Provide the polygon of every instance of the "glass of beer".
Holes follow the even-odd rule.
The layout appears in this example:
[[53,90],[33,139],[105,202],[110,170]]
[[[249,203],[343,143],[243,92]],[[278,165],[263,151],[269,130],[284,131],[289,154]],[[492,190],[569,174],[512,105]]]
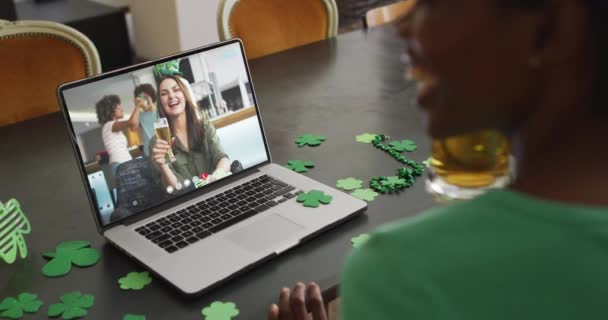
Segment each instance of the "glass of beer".
[[[159,118],[154,124],[155,134],[158,139],[166,141],[170,144],[171,142],[171,133],[170,128],[168,122],[166,118]],[[177,160],[176,159],[173,153],[171,147],[165,155],[165,164],[169,164]]]
[[487,130],[443,139],[433,139],[430,163],[431,169],[427,183],[427,190],[442,200],[469,199],[473,198],[492,188],[500,188],[506,186],[510,181],[513,172],[510,157],[510,145],[508,139],[498,131]]

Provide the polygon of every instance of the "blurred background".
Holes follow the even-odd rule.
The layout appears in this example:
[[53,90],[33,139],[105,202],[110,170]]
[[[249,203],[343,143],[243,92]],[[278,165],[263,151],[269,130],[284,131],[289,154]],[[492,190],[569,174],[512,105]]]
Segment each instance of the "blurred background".
[[[108,71],[129,65],[134,61],[140,61],[152,59],[219,41],[217,20],[219,0],[0,0],[0,19],[15,20],[49,20],[69,25],[80,31],[90,38],[98,49],[102,64],[102,71]],[[362,28],[362,17],[369,9],[396,2],[398,0],[336,0],[339,16],[339,32],[344,33]]]

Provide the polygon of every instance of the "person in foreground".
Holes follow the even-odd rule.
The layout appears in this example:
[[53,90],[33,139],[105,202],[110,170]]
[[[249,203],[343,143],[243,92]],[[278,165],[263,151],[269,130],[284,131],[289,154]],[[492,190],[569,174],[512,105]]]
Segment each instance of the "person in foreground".
[[[386,226],[377,231],[366,244],[351,255],[342,274],[341,293],[341,318],[347,320],[367,319],[547,319],[604,318],[608,283],[608,157],[608,108],[605,75],[607,71],[608,0],[418,0],[413,11],[398,24],[399,31],[406,42],[413,64],[408,74],[420,82],[418,93],[419,103],[428,114],[428,130],[431,136],[440,138],[485,129],[499,129],[511,136],[518,175],[508,189],[492,191],[474,200],[432,210],[409,219]],[[312,308],[313,319],[326,319],[318,285],[298,283],[293,289],[282,288],[278,305],[270,306],[269,319],[308,319],[306,304]]]

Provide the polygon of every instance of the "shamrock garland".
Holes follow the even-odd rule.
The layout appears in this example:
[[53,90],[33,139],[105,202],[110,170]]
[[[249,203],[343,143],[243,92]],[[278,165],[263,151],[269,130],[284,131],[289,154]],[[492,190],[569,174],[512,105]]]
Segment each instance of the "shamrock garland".
[[374,190],[383,194],[388,193],[392,193],[410,187],[414,184],[415,177],[422,176],[424,170],[424,166],[412,160],[407,159],[399,152],[408,151],[412,151],[416,149],[415,144],[410,140],[396,141],[388,145],[383,144],[382,142],[390,138],[385,135],[378,135],[371,144],[376,148],[386,152],[398,161],[413,168],[404,167],[397,169],[397,176],[388,177],[380,176],[371,179],[370,183],[370,187]]
[[37,299],[37,295],[30,293],[25,292],[20,294],[19,294],[17,298],[10,297],[6,298],[0,302],[0,317],[12,319],[19,319],[23,316],[25,312],[30,313],[36,313],[40,308],[43,304],[43,302]]
[[365,133],[357,136],[356,137],[356,141],[361,143],[365,143],[367,144],[372,143],[374,139],[379,135],[376,134]]
[[89,247],[90,243],[86,241],[68,241],[57,244],[55,252],[45,252],[42,256],[52,259],[42,267],[42,273],[48,277],[57,277],[65,275],[69,273],[73,264],[79,267],[87,267],[95,265],[101,258],[101,254],[95,249]]
[[411,140],[403,140],[401,141],[394,141],[390,143],[390,146],[395,150],[399,152],[405,152],[403,151],[411,152],[417,149],[417,147],[413,141]]

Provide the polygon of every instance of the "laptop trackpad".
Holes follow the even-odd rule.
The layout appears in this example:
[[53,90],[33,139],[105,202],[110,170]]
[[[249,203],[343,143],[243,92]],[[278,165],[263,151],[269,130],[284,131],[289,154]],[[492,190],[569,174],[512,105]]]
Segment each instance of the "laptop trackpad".
[[275,247],[282,242],[291,238],[299,231],[304,228],[280,216],[275,214],[259,220],[241,228],[239,228],[227,234],[226,238],[240,246],[250,251],[257,252]]

